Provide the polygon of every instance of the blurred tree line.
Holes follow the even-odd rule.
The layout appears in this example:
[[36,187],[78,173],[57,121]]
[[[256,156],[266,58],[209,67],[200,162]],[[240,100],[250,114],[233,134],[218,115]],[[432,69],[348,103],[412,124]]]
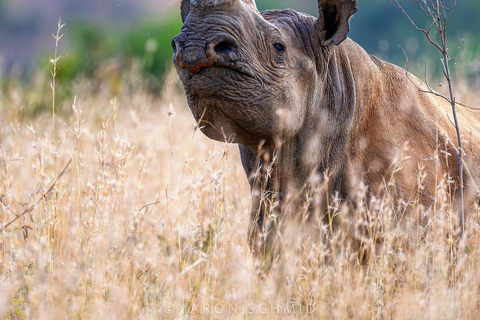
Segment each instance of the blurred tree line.
[[[439,53],[431,45],[422,33],[417,31],[399,9],[392,6],[388,0],[359,0],[359,12],[352,19],[352,29],[350,36],[361,45],[370,53],[402,66],[406,63],[405,52],[408,57],[410,70],[414,67],[414,73],[424,78],[425,60],[428,55],[427,73],[439,77],[442,72]],[[465,54],[456,64],[457,72],[472,78],[478,78],[480,71],[479,59],[480,39],[478,32],[480,28],[480,21],[477,17],[480,12],[480,0],[457,0],[457,5],[447,29],[449,52],[452,57],[459,57],[465,48]],[[419,27],[427,29],[432,22],[418,7],[408,0],[403,0],[403,7]]]
[[[71,84],[77,79],[82,78],[97,79],[112,87],[112,94],[121,89],[125,82],[125,74],[132,71],[140,73],[141,82],[153,92],[160,92],[165,73],[171,66],[172,55],[171,38],[179,33],[182,24],[177,5],[170,13],[159,16],[151,14],[121,30],[114,25],[95,20],[78,18],[72,21],[65,21],[68,25],[63,29],[65,36],[62,40],[68,42],[68,48],[59,62],[58,81],[64,89],[60,91],[63,98],[70,100],[73,94]],[[430,46],[422,34],[416,31],[404,15],[390,4],[388,0],[360,0],[358,4],[358,12],[352,19],[350,37],[371,53],[384,59],[403,66],[406,60],[402,47],[409,59],[409,71],[416,65],[413,72],[423,78],[425,58],[430,50]],[[466,53],[457,65],[463,73],[473,81],[478,81],[480,70],[480,59],[477,54],[480,48],[480,39],[477,32],[480,28],[480,19],[476,18],[480,11],[480,0],[458,0],[457,8],[449,25],[450,47],[453,56],[460,54],[464,46],[458,38],[465,39]],[[304,0],[293,2],[282,0],[256,0],[260,11],[272,8],[289,8],[317,15],[316,1]],[[404,0],[405,8],[420,26],[429,26],[429,20],[408,0]],[[438,59],[432,49],[427,73],[439,75],[441,68]],[[39,54],[37,70],[51,69],[49,62],[50,52]],[[15,22],[6,18],[2,11],[4,1],[0,0],[0,28],[6,28]]]
[[[95,78],[108,76],[112,77],[114,72],[118,77],[133,68],[141,74],[149,89],[156,90],[161,88],[165,72],[171,65],[172,55],[171,40],[179,31],[182,25],[181,19],[175,15],[167,15],[157,19],[146,19],[140,22],[133,27],[119,33],[114,27],[102,26],[78,20],[69,24],[65,36],[70,44],[68,54],[59,61],[59,68],[58,77],[60,81],[68,82],[79,76],[90,78]],[[114,77],[114,81],[122,81]]]

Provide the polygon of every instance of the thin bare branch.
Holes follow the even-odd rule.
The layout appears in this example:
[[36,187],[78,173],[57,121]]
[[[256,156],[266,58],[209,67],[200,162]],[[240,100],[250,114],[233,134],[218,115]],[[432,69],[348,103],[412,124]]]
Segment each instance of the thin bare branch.
[[[403,52],[405,56],[406,60],[405,69],[407,78],[420,92],[434,95],[443,99],[450,103],[450,99],[447,97],[433,90],[428,83],[428,81],[424,82],[427,87],[427,91],[421,87],[411,78],[412,76],[411,72],[409,72],[408,67],[408,57],[406,52],[400,45],[399,47]],[[427,74],[427,63],[426,61],[425,68],[425,79],[427,79],[426,72]]]
[[452,60],[457,61],[463,57],[466,51],[466,44],[465,39],[459,38],[459,41],[463,44],[463,48],[461,54],[457,57],[453,58],[450,56],[449,55],[449,60]]
[[[428,91],[422,88],[410,78],[409,72],[407,70],[407,76],[412,83],[416,86],[419,91],[435,95],[444,99],[451,104],[455,129],[457,134],[459,159],[458,163],[459,179],[460,221],[460,237],[462,238],[464,233],[465,223],[464,194],[463,167],[463,157],[464,153],[462,145],[462,138],[456,110],[456,100],[453,88],[453,82],[449,66],[449,61],[453,59],[448,55],[447,38],[447,28],[451,18],[456,8],[456,0],[449,0],[450,7],[446,7],[445,0],[424,0],[420,2],[419,0],[412,0],[433,22],[427,30],[418,27],[418,26],[404,9],[401,0],[390,0],[393,6],[401,10],[416,30],[424,34],[430,43],[442,53],[442,57],[441,61],[444,75],[448,83],[449,93],[449,98],[440,94],[435,92],[429,85],[427,80],[425,81]],[[434,25],[439,33],[439,42],[430,35]],[[425,73],[425,79],[427,79],[426,72]]]
[[72,161],[72,159],[69,160],[69,161],[57,178],[51,185],[48,190],[44,193],[42,195],[34,204],[26,208],[23,212],[19,214],[15,214],[16,216],[14,219],[9,222],[4,226],[0,228],[0,231],[3,231],[19,219],[28,213],[33,211],[38,205],[45,196],[46,196],[52,191],[59,180],[66,172],[67,168],[68,168]]

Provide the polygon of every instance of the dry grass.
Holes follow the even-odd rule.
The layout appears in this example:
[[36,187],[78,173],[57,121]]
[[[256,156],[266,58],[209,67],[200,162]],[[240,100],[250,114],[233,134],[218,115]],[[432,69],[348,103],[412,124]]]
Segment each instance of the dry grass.
[[[449,209],[440,202],[427,227],[421,237],[409,236],[394,227],[389,201],[378,201],[367,208],[360,206],[355,217],[345,217],[345,221],[369,220],[369,233],[381,236],[383,241],[367,265],[359,265],[357,252],[351,248],[347,228],[341,228],[332,237],[321,223],[314,225],[316,232],[328,235],[323,243],[310,238],[288,242],[281,258],[268,274],[259,277],[259,260],[250,254],[246,240],[250,201],[248,185],[240,162],[236,146],[213,142],[196,130],[194,121],[182,97],[170,82],[162,99],[155,99],[140,90],[111,100],[100,95],[92,98],[88,87],[75,89],[78,95],[71,112],[56,117],[53,138],[51,113],[31,118],[23,118],[21,101],[0,96],[0,228],[1,280],[0,318],[28,319],[273,319],[478,319],[480,303],[479,238],[477,225],[470,226],[468,251],[454,268],[448,257],[451,246],[446,237],[450,230]],[[415,214],[404,221],[412,226],[424,213],[419,206]],[[410,250],[401,250],[398,241],[410,241]],[[478,211],[472,221],[477,222]]]

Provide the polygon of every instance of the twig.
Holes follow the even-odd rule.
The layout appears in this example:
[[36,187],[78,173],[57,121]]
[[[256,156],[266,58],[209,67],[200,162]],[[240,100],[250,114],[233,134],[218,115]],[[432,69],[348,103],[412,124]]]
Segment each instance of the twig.
[[160,203],[160,201],[158,201],[148,204],[145,205],[138,210],[138,212],[142,211],[142,210],[147,208],[151,206],[154,206]]
[[426,65],[425,68],[425,80],[424,84],[427,86],[427,90],[426,90],[421,87],[411,78],[412,74],[408,71],[408,59],[406,51],[400,46],[399,47],[403,52],[405,56],[406,60],[405,69],[407,78],[417,89],[419,91],[423,93],[427,93],[441,98],[450,103],[450,99],[447,97],[433,90],[428,83],[426,73]]
[[42,198],[43,198],[53,190],[55,186],[58,182],[61,177],[65,174],[68,167],[72,161],[72,159],[69,160],[69,161],[57,178],[51,185],[48,190],[44,193],[42,195],[35,204],[27,208],[20,214],[16,214],[16,217],[5,225],[5,226],[1,227],[0,231],[3,231],[24,215],[34,210],[37,205],[41,202]]

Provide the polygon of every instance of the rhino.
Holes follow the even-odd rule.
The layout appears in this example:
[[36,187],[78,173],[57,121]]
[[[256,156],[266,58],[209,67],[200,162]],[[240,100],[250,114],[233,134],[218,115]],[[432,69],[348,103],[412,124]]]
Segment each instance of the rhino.
[[[264,235],[277,228],[278,222],[266,222],[296,215],[307,203],[308,211],[325,212],[333,200],[343,203],[355,203],[360,184],[366,188],[367,197],[380,197],[392,180],[395,197],[407,204],[414,200],[429,208],[435,200],[437,186],[443,177],[454,181],[450,197],[458,207],[459,153],[454,125],[450,121],[451,106],[448,101],[428,91],[424,83],[404,69],[367,54],[364,49],[348,37],[350,17],[357,11],[357,0],[318,0],[318,18],[288,9],[259,12],[254,0],[182,0],[180,4],[183,26],[180,33],[173,38],[174,64],[185,91],[189,106],[202,132],[212,140],[231,141],[239,145],[241,160],[250,184],[252,196],[251,220],[248,230],[248,239],[254,251],[266,241]],[[479,191],[480,155],[480,110],[458,105],[458,115],[465,140],[464,181],[465,207],[473,209]],[[417,179],[422,176],[421,188]]]

